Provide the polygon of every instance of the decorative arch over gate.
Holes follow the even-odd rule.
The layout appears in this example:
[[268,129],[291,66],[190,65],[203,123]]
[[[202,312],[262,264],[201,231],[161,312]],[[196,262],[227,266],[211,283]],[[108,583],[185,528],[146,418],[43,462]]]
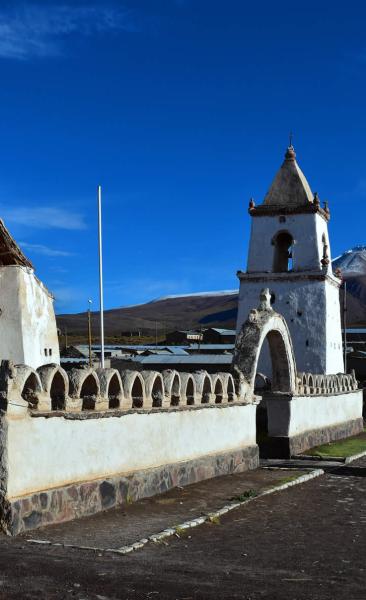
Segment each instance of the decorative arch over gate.
[[285,319],[273,310],[270,303],[271,296],[268,288],[261,291],[259,308],[251,310],[247,320],[243,325],[237,337],[232,367],[235,375],[239,380],[239,397],[244,398],[253,394],[258,362],[264,339],[268,340],[272,365],[272,391],[292,394],[296,393],[296,363],[290,334]]

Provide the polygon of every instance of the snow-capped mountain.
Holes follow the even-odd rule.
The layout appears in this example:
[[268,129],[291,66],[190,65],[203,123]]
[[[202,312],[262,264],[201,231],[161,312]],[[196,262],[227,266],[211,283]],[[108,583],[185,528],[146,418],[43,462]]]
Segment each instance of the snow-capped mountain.
[[346,277],[354,275],[366,275],[366,246],[359,245],[345,252],[341,255],[336,258],[332,261],[333,269],[334,270],[339,268]]

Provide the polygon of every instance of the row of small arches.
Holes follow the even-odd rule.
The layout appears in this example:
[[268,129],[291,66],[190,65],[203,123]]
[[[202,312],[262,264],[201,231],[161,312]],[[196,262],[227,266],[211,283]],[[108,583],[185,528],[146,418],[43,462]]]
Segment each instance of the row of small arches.
[[205,370],[192,373],[182,373],[172,370],[168,370],[161,373],[154,371],[124,371],[120,373],[114,369],[73,369],[67,372],[57,364],[43,366],[36,370],[23,365],[16,366],[16,375],[14,381],[15,390],[34,409],[55,411],[64,410],[94,410],[119,409],[123,410],[204,404],[219,404],[237,401],[233,376],[229,373],[208,374]]
[[322,374],[298,373],[298,393],[311,394],[311,395],[330,394],[334,394],[352,391],[358,389],[358,384],[353,370],[351,374],[345,374],[341,373],[337,374]]

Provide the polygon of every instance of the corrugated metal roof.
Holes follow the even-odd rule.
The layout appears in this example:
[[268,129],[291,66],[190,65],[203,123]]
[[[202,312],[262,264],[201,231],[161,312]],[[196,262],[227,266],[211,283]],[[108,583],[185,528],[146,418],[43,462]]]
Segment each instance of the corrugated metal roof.
[[[232,360],[232,355],[218,354],[220,355],[209,354],[205,355],[201,354],[183,356],[171,355],[168,354],[164,355],[137,356],[126,359],[132,363],[134,362],[142,364],[188,364],[186,365],[195,364],[231,364]],[[115,358],[114,361],[122,360],[123,359]]]
[[178,346],[176,347],[167,347],[163,349],[165,350],[171,354],[176,355],[188,355],[188,352],[184,349],[183,348]]
[[236,344],[192,344],[189,346],[189,350],[197,350],[199,349],[204,353],[205,350],[220,350],[225,351],[234,349],[235,345]]
[[222,335],[236,335],[236,330],[232,329],[225,329],[215,328],[211,328],[209,329],[215,331],[218,333]]
[[[177,349],[182,349],[189,348],[189,345],[173,345],[175,346],[167,345],[162,345],[148,344],[140,345],[138,344],[134,345],[118,344],[113,345],[105,345],[105,350],[132,350],[136,351],[153,350],[155,349],[162,350],[168,349],[170,351]],[[85,351],[88,352],[88,345],[84,344],[80,344],[75,347],[81,351]],[[92,344],[92,351],[100,351],[100,344]]]

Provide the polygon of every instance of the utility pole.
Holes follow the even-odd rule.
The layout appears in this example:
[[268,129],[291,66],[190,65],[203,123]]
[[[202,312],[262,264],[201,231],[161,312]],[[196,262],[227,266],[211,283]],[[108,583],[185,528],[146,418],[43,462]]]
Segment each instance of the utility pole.
[[199,331],[198,348],[198,354],[200,353],[201,349],[202,332],[202,327],[201,325]]
[[67,327],[65,327],[65,346],[66,350],[68,346],[67,331]]
[[157,347],[157,321],[155,321],[155,347]]
[[102,248],[102,218],[101,195],[101,187],[99,184],[98,189],[98,235],[99,257],[99,285],[100,307],[100,344],[101,346],[100,363],[101,368],[104,368],[104,310],[103,287],[103,271]]
[[92,346],[91,327],[91,307],[92,301],[90,298],[88,301],[88,335],[89,355],[89,366],[92,367]]

